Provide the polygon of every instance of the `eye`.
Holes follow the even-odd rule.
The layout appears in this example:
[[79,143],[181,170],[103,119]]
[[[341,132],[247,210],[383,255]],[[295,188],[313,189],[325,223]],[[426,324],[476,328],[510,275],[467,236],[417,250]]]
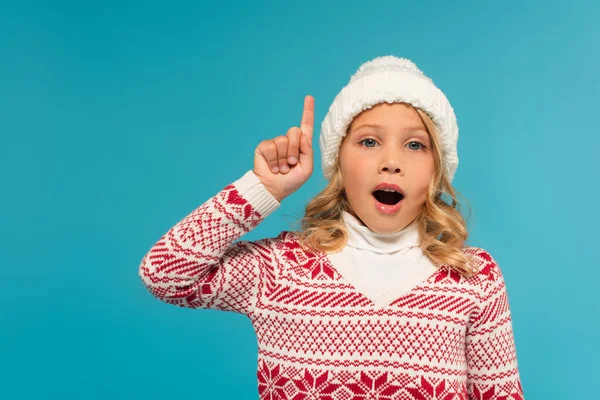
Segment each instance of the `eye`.
[[[359,141],[360,144],[363,144],[367,147],[373,147],[377,143],[375,139],[371,138],[366,138]],[[408,143],[408,145],[415,144],[419,145],[421,147],[413,148],[410,149],[414,151],[422,150],[426,150],[427,146],[424,144],[420,142],[416,141],[412,141]],[[372,144],[372,146],[368,144],[368,143]]]
[[[374,144],[376,144],[376,140],[372,138],[366,138],[359,141],[360,144],[361,142],[361,144],[366,142]],[[370,146],[368,145],[365,147],[372,147],[374,146]]]
[[410,144],[408,145],[415,143],[421,146],[420,148],[416,148],[415,150],[414,148],[411,150],[419,151],[417,150],[423,149],[423,150],[427,149],[427,145],[426,147],[423,143],[416,141],[412,141],[408,143]]

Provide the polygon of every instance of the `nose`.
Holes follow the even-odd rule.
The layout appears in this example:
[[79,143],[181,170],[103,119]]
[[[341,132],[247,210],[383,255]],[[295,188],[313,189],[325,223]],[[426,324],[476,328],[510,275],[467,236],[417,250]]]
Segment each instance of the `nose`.
[[381,163],[380,162],[379,171],[381,173],[385,173],[385,172],[397,174],[398,173],[403,172],[403,170],[397,157],[397,155],[395,156],[390,155],[383,159]]

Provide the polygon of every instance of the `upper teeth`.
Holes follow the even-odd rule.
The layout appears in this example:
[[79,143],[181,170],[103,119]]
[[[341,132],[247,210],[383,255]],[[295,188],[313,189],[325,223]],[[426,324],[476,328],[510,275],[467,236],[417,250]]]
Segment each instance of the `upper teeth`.
[[380,189],[380,190],[388,192],[396,192],[395,190],[391,189]]

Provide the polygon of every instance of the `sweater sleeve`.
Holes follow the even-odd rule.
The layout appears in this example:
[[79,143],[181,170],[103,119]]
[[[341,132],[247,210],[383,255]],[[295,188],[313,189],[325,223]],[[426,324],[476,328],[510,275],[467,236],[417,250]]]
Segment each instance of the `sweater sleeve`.
[[517,357],[510,310],[506,286],[502,272],[499,266],[488,252],[484,251],[478,255],[484,260],[479,273],[481,286],[479,298],[480,302],[478,309],[469,320],[466,339],[466,354],[468,366],[467,387],[469,400],[500,399],[520,400],[524,398],[517,361]]
[[262,289],[275,278],[272,239],[264,239],[252,242],[245,241],[233,242],[256,226],[281,205],[268,191],[250,169],[243,176],[226,187],[201,205],[166,232],[150,249],[141,261],[139,272],[142,282],[152,295],[160,300],[180,307],[197,308],[209,308],[236,312],[248,315],[253,309]]

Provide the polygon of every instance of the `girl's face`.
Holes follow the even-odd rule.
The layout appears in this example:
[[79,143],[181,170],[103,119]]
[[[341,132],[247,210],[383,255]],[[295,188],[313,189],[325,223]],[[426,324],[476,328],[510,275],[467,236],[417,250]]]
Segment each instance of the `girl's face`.
[[[412,222],[422,210],[425,202],[429,183],[434,175],[434,156],[428,131],[416,110],[409,105],[400,103],[380,103],[358,115],[352,122],[340,147],[340,165],[346,196],[357,217],[375,233],[393,233],[402,229]],[[383,212],[378,208],[374,193],[376,186],[382,183],[391,183],[400,187],[405,196],[401,201],[399,209],[390,213]]]

